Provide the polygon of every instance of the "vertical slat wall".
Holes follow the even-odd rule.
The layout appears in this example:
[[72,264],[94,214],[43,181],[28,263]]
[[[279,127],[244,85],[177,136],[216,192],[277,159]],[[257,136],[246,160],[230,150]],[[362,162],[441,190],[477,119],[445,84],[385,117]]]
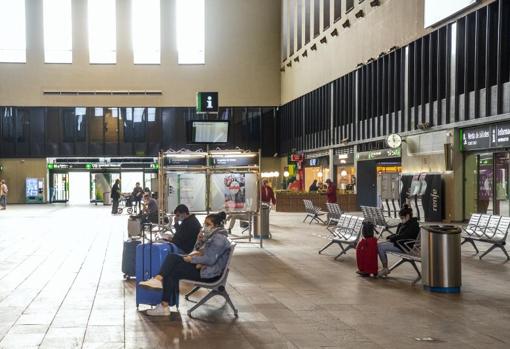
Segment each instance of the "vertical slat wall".
[[382,54],[378,58],[360,66],[355,70],[281,107],[279,113],[281,154],[294,150],[308,150],[340,145],[355,141],[369,141],[394,133],[412,131],[427,123],[433,126],[453,124],[458,121],[471,120],[510,112],[510,1],[498,0],[428,34],[404,47]]

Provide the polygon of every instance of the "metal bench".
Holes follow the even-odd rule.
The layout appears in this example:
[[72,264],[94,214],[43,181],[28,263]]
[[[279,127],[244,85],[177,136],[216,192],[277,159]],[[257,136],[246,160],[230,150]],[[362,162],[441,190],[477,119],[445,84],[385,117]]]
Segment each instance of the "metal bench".
[[227,294],[226,288],[227,280],[229,272],[229,268],[236,245],[235,243],[232,243],[230,249],[228,258],[226,266],[223,272],[220,277],[217,281],[211,283],[195,281],[191,280],[180,280],[181,282],[191,284],[195,287],[185,295],[185,299],[189,301],[189,297],[200,289],[203,288],[208,289],[211,291],[197,302],[192,308],[187,311],[188,316],[191,316],[191,313],[199,307],[204,304],[210,299],[215,296],[222,296],[226,300],[227,304],[231,307],[234,312],[235,317],[238,317],[238,311],[233,304],[228,293]]
[[470,219],[467,226],[463,228],[463,234],[462,236],[463,240],[461,244],[470,243],[474,248],[477,254],[480,252],[475,242],[491,243],[491,247],[479,257],[481,259],[496,248],[500,248],[503,252],[509,261],[510,257],[505,247],[509,229],[510,229],[510,217],[504,217],[492,215],[480,214],[473,214]]
[[321,208],[317,207],[314,206],[311,200],[305,200],[307,199],[303,200],[305,208],[306,217],[303,221],[303,224],[309,218],[311,218],[309,224],[311,224],[314,220],[318,223],[326,224],[326,222],[320,217],[326,214],[325,212],[322,212]]
[[390,251],[386,253],[396,256],[400,258],[397,262],[390,267],[389,270],[392,271],[397,268],[401,265],[405,263],[410,263],[418,275],[416,279],[413,281],[413,285],[420,281],[422,277],[419,269],[416,263],[421,263],[421,234],[418,234],[417,240],[402,240],[396,243],[403,252],[394,252]]
[[384,232],[389,232],[387,233],[393,234],[392,229],[398,227],[398,222],[394,221],[389,221],[385,219],[384,213],[382,209],[377,207],[361,206],[362,213],[366,220],[372,222],[376,227],[377,232],[380,238],[383,236]]
[[327,208],[328,212],[327,229],[330,230],[332,225],[337,225],[339,220],[342,215],[342,211],[339,205],[335,203],[326,203]]
[[319,252],[319,255],[330,246],[336,244],[340,247],[341,251],[334,259],[337,259],[344,254],[346,254],[348,250],[356,248],[358,242],[361,236],[362,224],[364,220],[364,217],[359,217],[347,215],[342,215],[334,231],[331,232],[332,235],[329,243],[324,246]]

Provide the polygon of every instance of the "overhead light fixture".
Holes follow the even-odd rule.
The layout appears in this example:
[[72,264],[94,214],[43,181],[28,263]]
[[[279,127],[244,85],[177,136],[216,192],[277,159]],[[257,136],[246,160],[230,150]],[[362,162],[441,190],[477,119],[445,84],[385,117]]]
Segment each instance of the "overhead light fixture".
[[358,68],[363,66],[366,64],[362,63],[358,63],[356,67]]
[[289,61],[286,66],[289,67],[293,66],[292,65],[292,61]]
[[302,57],[307,57],[308,55],[307,50],[304,50],[303,54],[302,52]]
[[299,62],[299,56],[298,56],[294,58],[294,62]]
[[317,50],[317,46],[318,45],[314,44],[309,48],[313,51],[316,51]]
[[347,19],[342,25],[343,28],[347,28],[350,27],[350,21]]
[[379,58],[380,58],[387,54],[386,52],[381,52],[378,57]]
[[363,10],[362,9],[360,10],[359,11],[355,13],[355,17],[357,18],[361,18],[365,16],[363,15],[365,15]]
[[332,35],[333,37],[338,36],[338,31],[336,27],[331,33],[331,37]]
[[380,6],[380,0],[373,0],[370,2],[370,6],[373,7]]
[[324,35],[324,37],[320,39],[320,43],[325,44],[327,43],[327,39]]
[[373,58],[369,58],[366,63],[366,64],[371,63],[376,60]]
[[394,46],[392,47],[391,47],[389,51],[392,52],[390,51],[394,51],[398,49],[400,47],[398,46]]
[[285,66],[283,66],[280,68],[280,72],[285,72]]

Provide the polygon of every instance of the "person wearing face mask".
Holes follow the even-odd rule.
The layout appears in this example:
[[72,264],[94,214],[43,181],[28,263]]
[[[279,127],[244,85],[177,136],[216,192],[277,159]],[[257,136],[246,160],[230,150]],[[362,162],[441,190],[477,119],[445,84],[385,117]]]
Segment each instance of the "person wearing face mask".
[[[406,204],[400,211],[399,214],[401,221],[397,228],[396,233],[387,237],[387,241],[378,244],[378,254],[384,268],[378,273],[378,277],[386,277],[390,272],[388,265],[387,252],[403,252],[400,247],[399,242],[416,240],[420,231],[420,227],[417,218],[413,217],[412,209]],[[408,247],[412,247],[411,243]]]
[[170,306],[178,305],[179,293],[179,281],[183,279],[196,281],[211,282],[218,280],[227,264],[231,243],[227,237],[228,233],[223,226],[226,218],[226,213],[222,212],[218,214],[210,214],[205,218],[203,229],[198,238],[193,252],[184,256],[176,254],[169,254],[166,258],[162,266],[158,275],[146,281],[140,282],[139,285],[145,288],[163,290],[162,302],[153,309],[150,309],[145,313],[150,316],[170,316]]
[[183,254],[188,254],[192,252],[194,248],[195,243],[202,227],[196,216],[190,213],[188,208],[186,205],[180,204],[175,208],[174,213],[174,225],[175,233],[170,241],[174,244],[181,250]]

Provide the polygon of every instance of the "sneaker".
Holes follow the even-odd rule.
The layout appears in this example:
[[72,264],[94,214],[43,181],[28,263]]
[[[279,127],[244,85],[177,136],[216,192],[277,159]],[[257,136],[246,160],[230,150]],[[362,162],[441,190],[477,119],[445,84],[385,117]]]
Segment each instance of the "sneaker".
[[140,282],[139,285],[140,286],[144,288],[156,289],[159,290],[163,288],[162,282],[159,280],[155,278],[151,278],[151,279],[144,281]]
[[155,308],[149,309],[145,313],[149,316],[170,316],[171,313],[169,308],[168,306],[164,306],[160,304],[158,304]]
[[384,268],[380,271],[379,272],[377,276],[380,278],[383,278],[390,274],[390,270],[388,268]]

